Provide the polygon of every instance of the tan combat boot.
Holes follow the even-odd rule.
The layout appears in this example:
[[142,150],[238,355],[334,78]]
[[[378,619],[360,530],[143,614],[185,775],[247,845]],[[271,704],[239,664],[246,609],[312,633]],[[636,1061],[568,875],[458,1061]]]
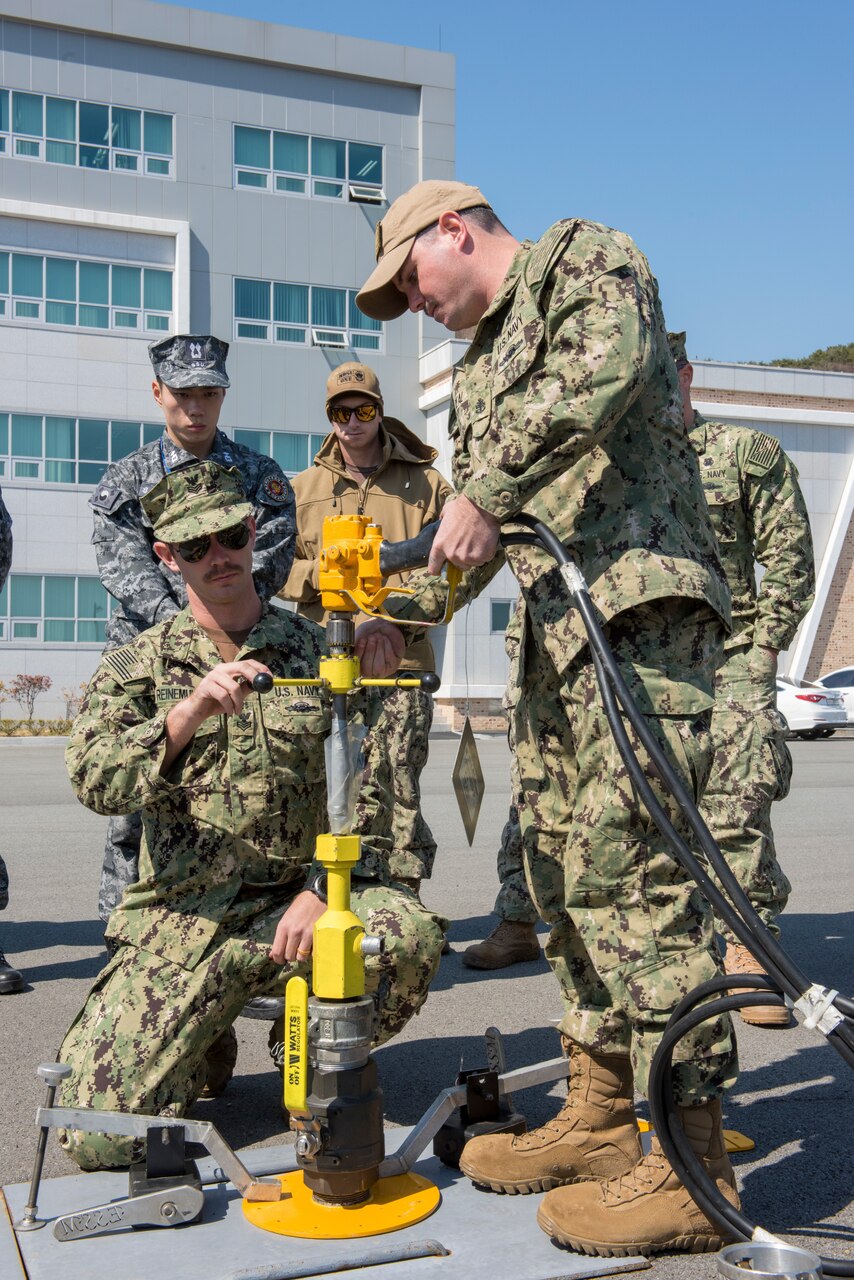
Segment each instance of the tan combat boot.
[[233,1076],[238,1054],[238,1041],[233,1026],[229,1026],[212,1042],[205,1054],[205,1065],[206,1069],[205,1080],[200,1096],[205,1099],[215,1098],[221,1095]]
[[500,1192],[523,1195],[589,1179],[608,1178],[629,1171],[641,1157],[641,1147],[633,1103],[632,1071],[628,1057],[598,1055],[564,1039],[564,1049],[569,1055],[568,1098],[559,1114],[543,1126],[523,1135],[497,1134],[474,1137],[464,1146],[459,1168],[476,1184]]
[[[559,1243],[583,1253],[604,1256],[648,1255],[669,1250],[681,1250],[696,1253],[717,1251],[730,1239],[700,1211],[664,1156],[657,1139],[653,1138],[651,1151],[627,1174],[606,1181],[552,1190],[542,1201],[536,1219],[543,1230]],[[725,1150],[719,1100],[699,1106],[679,1108],[680,1119],[693,1149],[700,1157],[723,1195],[737,1208],[739,1203],[734,1174]]]
[[[753,974],[764,974],[765,970],[742,943],[728,941],[724,961],[724,967],[726,975]],[[791,1020],[788,1008],[771,1004],[745,1008],[738,1012],[745,1023],[765,1027],[789,1027]],[[739,994],[752,990],[748,988],[732,989],[729,994]]]
[[534,924],[500,919],[498,925],[484,941],[470,946],[463,952],[462,961],[465,966],[480,970],[492,970],[538,959],[541,953]]

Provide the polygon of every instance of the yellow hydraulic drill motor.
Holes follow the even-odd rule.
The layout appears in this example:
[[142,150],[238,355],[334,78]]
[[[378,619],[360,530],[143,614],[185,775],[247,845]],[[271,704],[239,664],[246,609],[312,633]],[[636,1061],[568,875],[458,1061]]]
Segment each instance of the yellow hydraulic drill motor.
[[[385,1154],[382,1097],[372,1050],[374,1003],[365,993],[365,956],[382,954],[383,939],[369,937],[350,905],[351,871],[360,861],[360,837],[349,830],[357,790],[347,722],[347,696],[360,686],[405,684],[436,688],[436,676],[382,680],[362,679],[355,651],[355,615],[360,612],[383,615],[381,606],[391,589],[383,587],[380,569],[381,529],[364,516],[340,516],[325,520],[319,575],[322,603],[330,613],[327,628],[328,657],[321,658],[318,683],[332,694],[332,728],[327,751],[327,790],[331,832],[317,837],[316,858],[326,872],[327,909],[314,926],[311,996],[304,978],[291,978],[286,987],[284,1098],[296,1136],[298,1172],[281,1177],[286,1196],[279,1203],[262,1206],[244,1201],[244,1213],[256,1225],[281,1234],[314,1238],[342,1238],[378,1234],[402,1228],[427,1216],[439,1203],[438,1189],[412,1173],[380,1179],[379,1170]],[[287,681],[259,675],[254,683],[260,691]]]

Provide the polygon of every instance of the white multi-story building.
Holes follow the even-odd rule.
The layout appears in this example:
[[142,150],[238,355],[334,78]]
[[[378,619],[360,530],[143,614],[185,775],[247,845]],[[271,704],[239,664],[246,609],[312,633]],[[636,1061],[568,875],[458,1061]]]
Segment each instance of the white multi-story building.
[[61,714],[64,688],[75,689],[97,665],[110,602],[97,577],[88,498],[109,463],[161,434],[161,417],[152,399],[147,344],[170,332],[211,332],[232,342],[228,365],[232,383],[220,422],[228,434],[275,457],[289,474],[303,469],[326,430],[324,387],[331,366],[347,359],[365,359],[378,371],[389,412],[424,429],[417,402],[419,353],[442,333],[426,317],[379,325],[360,314],[353,298],[374,263],[374,227],[391,200],[418,180],[454,174],[454,60],[450,55],[250,21],[138,0],[4,0],[0,22],[0,486],[14,521],[14,567],[0,599],[0,681],[20,673],[49,675],[54,687],[37,703],[37,715]]
[[[276,458],[290,475],[306,467],[325,430],[324,387],[330,367],[343,360],[363,359],[377,369],[388,409],[439,449],[439,469],[451,474],[447,426],[451,369],[466,347],[422,315],[377,325],[355,308],[355,293],[374,265],[374,227],[392,199],[418,180],[455,176],[455,60],[449,55],[132,0],[4,0],[0,25],[0,486],[15,523],[12,575],[0,596],[0,680],[7,684],[19,673],[50,676],[53,688],[37,704],[38,715],[55,716],[97,664],[110,602],[97,577],[88,498],[108,464],[161,434],[161,419],[151,396],[147,344],[169,332],[211,332],[230,341],[228,393],[220,423],[228,434]],[[815,535],[819,572],[818,600],[785,661],[792,675],[811,675],[854,658],[854,547],[848,538],[854,494],[854,376],[695,361],[695,396],[703,413],[757,426],[778,436],[799,467]],[[470,709],[496,726],[506,671],[502,636],[517,589],[506,568],[437,641],[443,703]]]

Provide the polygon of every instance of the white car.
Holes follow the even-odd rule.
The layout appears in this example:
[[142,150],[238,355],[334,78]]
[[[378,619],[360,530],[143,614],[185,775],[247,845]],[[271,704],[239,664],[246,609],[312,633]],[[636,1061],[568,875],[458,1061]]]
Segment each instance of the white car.
[[841,694],[847,715],[847,721],[849,725],[854,724],[854,666],[847,666],[830,672],[818,678],[817,683],[824,688],[833,689]]
[[847,715],[841,693],[807,681],[795,682],[784,676],[778,676],[776,681],[777,709],[784,718],[791,734],[804,739],[813,739],[831,736],[836,729],[847,725]]

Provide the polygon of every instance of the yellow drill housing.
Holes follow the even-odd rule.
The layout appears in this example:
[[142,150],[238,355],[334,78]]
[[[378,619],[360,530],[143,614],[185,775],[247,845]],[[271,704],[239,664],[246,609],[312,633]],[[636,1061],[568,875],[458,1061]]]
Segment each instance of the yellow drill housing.
[[343,515],[324,518],[318,583],[323,606],[326,611],[360,612],[373,615],[385,616],[379,608],[389,594],[412,594],[408,589],[384,587],[380,570],[380,548],[383,540],[381,528],[364,515]]
[[364,995],[365,987],[364,961],[361,946],[365,931],[361,921],[350,908],[350,890],[351,868],[358,863],[360,856],[360,836],[323,834],[317,837],[316,857],[327,870],[327,910],[315,923],[314,934],[312,989],[315,995],[322,999],[347,999]]

